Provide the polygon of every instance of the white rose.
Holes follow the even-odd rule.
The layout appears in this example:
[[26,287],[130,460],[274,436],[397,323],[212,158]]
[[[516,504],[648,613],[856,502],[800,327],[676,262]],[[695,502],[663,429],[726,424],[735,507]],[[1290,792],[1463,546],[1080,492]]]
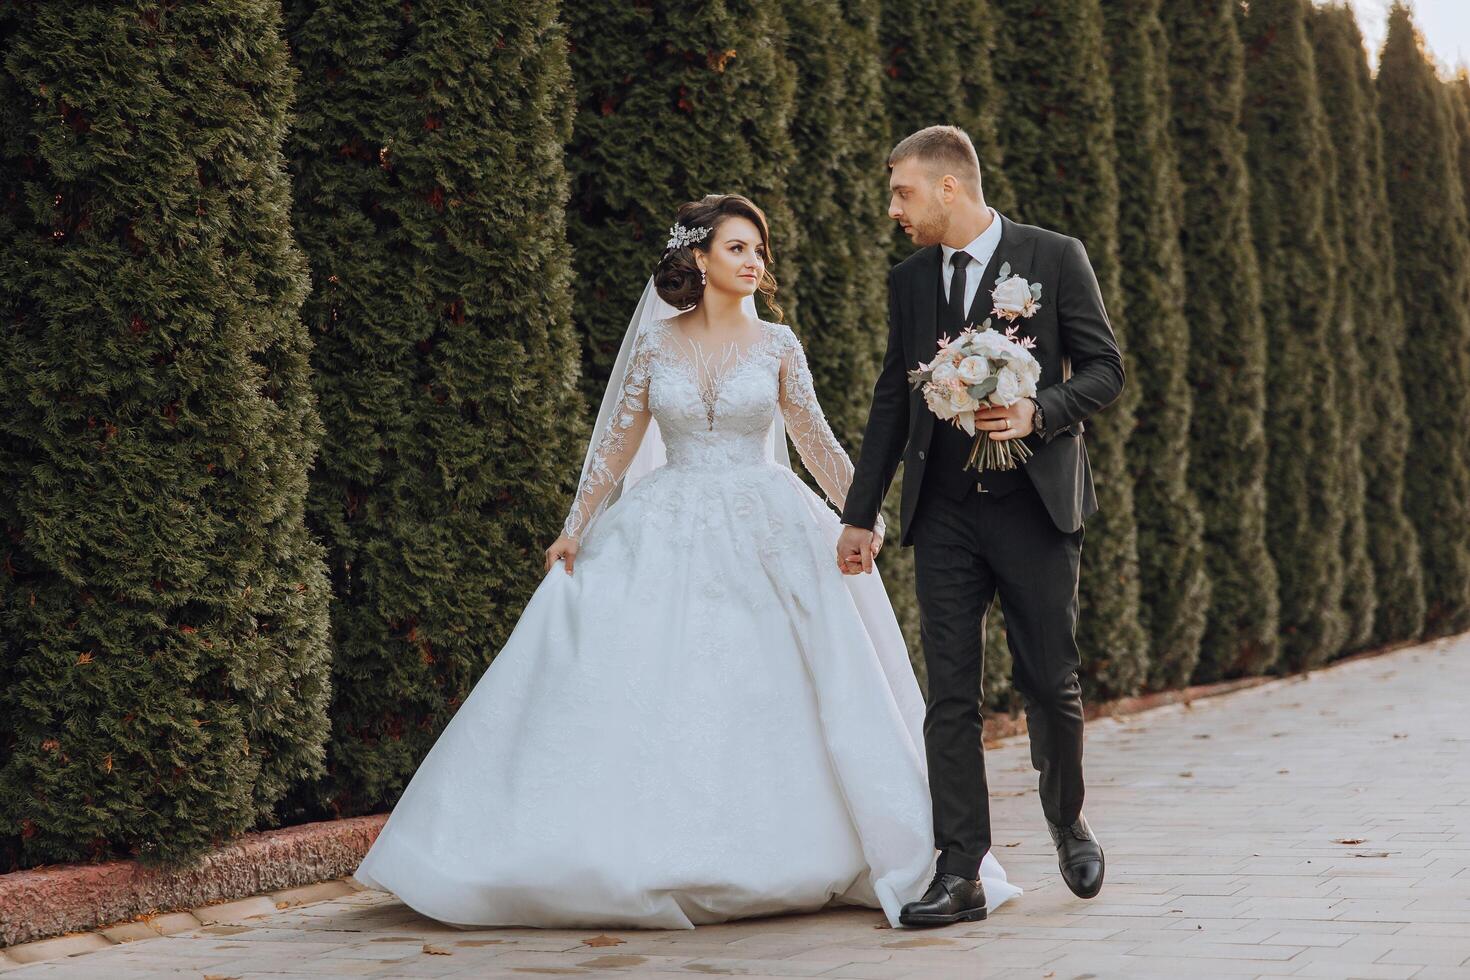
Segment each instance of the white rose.
[[1013,276],[998,284],[992,294],[995,314],[1013,318],[1023,315],[1032,302],[1029,283],[1021,276]]
[[1040,383],[1041,369],[1039,362],[1033,359],[1028,359],[1021,361],[1018,370],[1023,382],[1023,396],[1035,395],[1036,386]]
[[983,356],[1000,356],[1008,351],[1007,342],[1003,336],[994,330],[987,330],[977,336],[971,347],[973,353]]
[[958,373],[954,364],[950,361],[946,360],[934,368],[932,379],[937,384],[945,385],[950,383],[958,378]]
[[997,385],[991,399],[1001,406],[1009,406],[1023,396],[1021,379],[1011,367],[1007,366],[1002,368],[997,374]]
[[950,396],[950,401],[955,406],[958,411],[974,411],[980,407],[980,402],[969,394],[968,390],[964,388],[956,388]]
[[958,366],[957,371],[959,379],[967,385],[977,384],[990,375],[989,361],[984,357],[971,355],[963,359]]
[[946,390],[935,388],[926,388],[925,395],[925,402],[938,418],[945,420],[952,418],[958,411],[952,406]]

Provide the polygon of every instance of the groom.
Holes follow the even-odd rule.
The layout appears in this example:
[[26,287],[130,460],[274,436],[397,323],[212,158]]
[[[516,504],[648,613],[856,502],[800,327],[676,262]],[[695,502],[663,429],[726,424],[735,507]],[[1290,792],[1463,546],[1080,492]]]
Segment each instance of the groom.
[[[978,867],[992,844],[979,709],[985,614],[998,591],[1014,663],[1014,684],[1023,696],[1042,807],[1066,883],[1075,894],[1090,899],[1102,888],[1103,854],[1083,814],[1083,718],[1075,637],[1082,523],[1097,507],[1084,440],[1084,421],[1119,397],[1124,378],[1123,362],[1082,242],[1042,228],[1014,223],[985,204],[977,155],[968,136],[956,126],[932,126],[905,138],[890,153],[890,213],[919,248],[889,273],[889,335],[856,469],[843,510],[837,560],[845,572],[871,571],[874,521],[900,460],[904,463],[900,543],[915,547],[916,586],[929,691],[924,729],[938,862],[935,878],[921,899],[904,906],[900,920],[906,925],[938,925],[986,918]],[[991,317],[993,288],[1003,265],[1041,289],[1039,311],[1015,322],[1021,336],[1034,336],[1041,375],[1036,398],[976,413],[976,432],[995,440],[1021,439],[1034,454],[1017,470],[979,472],[964,469],[972,438],[951,423],[938,421],[905,373],[936,354],[938,340]]]

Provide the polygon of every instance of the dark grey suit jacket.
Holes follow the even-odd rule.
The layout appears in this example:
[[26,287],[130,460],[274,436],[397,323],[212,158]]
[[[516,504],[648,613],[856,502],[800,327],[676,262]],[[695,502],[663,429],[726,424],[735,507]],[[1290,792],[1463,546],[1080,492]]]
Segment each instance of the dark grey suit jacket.
[[[1072,533],[1098,508],[1083,436],[1085,419],[1112,403],[1123,390],[1124,366],[1087,253],[1080,240],[1035,226],[1016,223],[1001,214],[1002,238],[982,275],[969,320],[979,325],[990,313],[990,296],[1002,265],[1009,261],[1011,272],[1043,287],[1038,312],[1031,318],[1017,320],[1019,336],[1033,336],[1038,343],[1032,352],[1042,367],[1037,397],[1046,419],[1046,436],[1028,435],[1025,442],[1035,453],[1024,466],[1058,529]],[[860,455],[842,513],[842,523],[871,529],[900,461],[906,464],[902,495],[900,544],[909,546],[933,428],[939,421],[927,407],[919,390],[911,389],[906,372],[929,360],[937,350],[941,247],[923,247],[889,271],[889,330],[886,354],[874,390]],[[992,326],[1002,330],[1009,324],[996,317]]]

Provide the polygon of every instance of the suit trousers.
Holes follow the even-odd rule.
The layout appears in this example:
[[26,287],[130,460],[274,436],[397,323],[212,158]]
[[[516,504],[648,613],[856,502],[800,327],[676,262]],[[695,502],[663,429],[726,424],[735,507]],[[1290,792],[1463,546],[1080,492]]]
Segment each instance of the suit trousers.
[[974,879],[992,842],[980,712],[985,618],[998,592],[1013,662],[1013,684],[1022,697],[1028,725],[1032,763],[1039,774],[1039,793],[1044,816],[1054,824],[1068,826],[1080,816],[1083,800],[1083,717],[1076,638],[1079,568],[1084,529],[1069,533],[1057,528],[1030,482],[1003,495],[974,491],[957,500],[926,485],[919,500],[913,530],[916,584],[928,685],[924,731],[939,870]]

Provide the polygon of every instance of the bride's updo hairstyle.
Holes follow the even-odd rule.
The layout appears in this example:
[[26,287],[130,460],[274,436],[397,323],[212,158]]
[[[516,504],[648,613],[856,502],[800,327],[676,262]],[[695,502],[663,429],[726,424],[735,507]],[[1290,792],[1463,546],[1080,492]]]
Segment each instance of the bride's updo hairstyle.
[[708,196],[681,206],[676,214],[676,223],[690,230],[711,229],[702,241],[669,249],[663,255],[654,274],[655,288],[661,298],[680,311],[688,310],[698,303],[704,292],[700,271],[694,256],[695,248],[708,253],[720,226],[727,219],[734,216],[744,217],[753,223],[759,231],[765,254],[765,267],[757,286],[773,316],[779,321],[785,316],[775,299],[777,284],[771,270],[774,261],[769,239],[768,223],[762,210],[746,197],[736,194]]

